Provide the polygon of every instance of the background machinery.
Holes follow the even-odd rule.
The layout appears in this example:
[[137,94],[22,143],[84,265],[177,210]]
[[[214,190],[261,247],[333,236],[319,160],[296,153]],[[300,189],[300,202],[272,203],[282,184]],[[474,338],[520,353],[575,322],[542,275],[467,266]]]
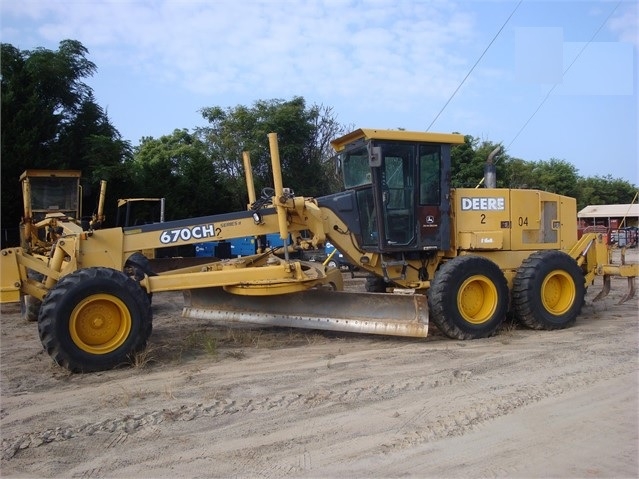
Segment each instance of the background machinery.
[[[80,184],[81,172],[76,170],[36,170],[32,169],[24,171],[20,177],[23,201],[23,214],[20,226],[20,244],[27,252],[34,252],[46,255],[57,238],[58,227],[56,222],[73,223],[82,228],[82,189]],[[87,219],[84,226],[89,227]],[[98,221],[95,216],[92,221]]]
[[[634,278],[639,272],[639,264],[613,264],[602,234],[588,233],[577,239],[576,201],[572,198],[535,190],[497,189],[489,166],[483,188],[450,188],[450,152],[452,145],[464,143],[463,135],[383,130],[358,129],[332,142],[345,187],[342,192],[319,198],[303,198],[282,185],[276,133],[269,136],[275,185],[256,197],[248,154],[244,155],[249,205],[247,211],[158,223],[99,229],[83,229],[70,222],[56,221],[59,232],[49,252],[44,256],[23,247],[1,250],[1,302],[19,301],[25,294],[43,302],[38,313],[38,329],[42,344],[57,363],[73,371],[95,371],[127,363],[131,355],[145,347],[152,330],[151,293],[163,291],[184,290],[183,316],[221,321],[418,337],[427,336],[429,319],[447,336],[458,339],[484,338],[497,332],[509,309],[529,328],[558,329],[572,325],[581,311],[586,288],[598,274],[604,278],[603,296],[610,290],[610,276],[628,277],[629,289],[622,301],[634,296]],[[142,249],[178,246],[278,233],[286,245],[279,256],[269,252],[156,273],[138,255]],[[330,241],[353,265],[373,276],[365,293],[343,292],[340,270],[290,258],[291,249],[318,249]],[[28,271],[38,272],[39,278],[29,277]]]

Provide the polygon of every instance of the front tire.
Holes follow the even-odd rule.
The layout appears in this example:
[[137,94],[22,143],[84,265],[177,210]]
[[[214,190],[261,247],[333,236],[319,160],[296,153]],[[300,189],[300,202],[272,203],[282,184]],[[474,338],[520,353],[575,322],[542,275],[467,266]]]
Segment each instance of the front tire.
[[50,356],[61,366],[73,372],[89,372],[110,369],[129,362],[131,355],[145,348],[152,329],[152,314],[149,299],[138,283],[120,271],[98,267],[79,270],[62,278],[44,299],[40,311],[38,328],[42,344]]
[[566,328],[574,323],[581,310],[585,296],[585,283],[583,273],[573,258],[563,252],[554,250],[535,252],[522,262],[513,282],[513,308],[520,322],[533,329],[553,330]]
[[429,316],[440,330],[447,336],[456,339],[477,339],[491,336],[496,332],[504,320],[508,306],[508,286],[504,274],[496,264],[486,258],[478,256],[461,256],[444,263],[435,275],[428,293]]

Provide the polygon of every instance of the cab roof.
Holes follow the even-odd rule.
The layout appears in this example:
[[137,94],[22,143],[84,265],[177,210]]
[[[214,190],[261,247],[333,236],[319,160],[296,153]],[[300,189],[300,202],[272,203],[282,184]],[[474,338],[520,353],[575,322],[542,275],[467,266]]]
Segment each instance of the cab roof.
[[464,144],[464,135],[458,134],[407,131],[403,130],[394,130],[372,129],[360,128],[332,141],[331,144],[337,152],[341,151],[349,144],[361,139],[368,140],[374,139],[433,143],[454,144]]
[[38,169],[26,169],[20,176],[20,181],[22,181],[26,178],[81,178],[81,170],[60,170]]

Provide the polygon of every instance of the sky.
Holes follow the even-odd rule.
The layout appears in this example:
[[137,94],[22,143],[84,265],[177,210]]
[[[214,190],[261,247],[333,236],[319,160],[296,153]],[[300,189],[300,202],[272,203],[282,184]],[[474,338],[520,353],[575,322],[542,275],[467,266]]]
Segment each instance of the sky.
[[490,0],[156,0],[0,0],[0,40],[25,51],[40,47],[56,50],[63,39],[79,40],[89,51],[88,58],[97,65],[96,75],[85,80],[123,138],[136,147],[142,137],[158,138],[177,129],[207,126],[200,111],[208,107],[252,106],[258,100],[305,98],[307,105],[329,106],[339,123],[353,127],[461,133],[503,145],[508,155],[530,161],[557,159],[573,164],[581,176],[608,176],[639,184],[638,163],[639,139],[637,84],[639,35],[639,3],[635,0]]

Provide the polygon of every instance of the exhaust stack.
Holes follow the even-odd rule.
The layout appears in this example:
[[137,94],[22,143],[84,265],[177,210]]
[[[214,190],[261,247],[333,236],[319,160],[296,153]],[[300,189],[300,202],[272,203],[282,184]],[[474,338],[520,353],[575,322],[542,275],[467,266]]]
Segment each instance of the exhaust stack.
[[496,168],[493,159],[501,149],[501,146],[497,146],[489,155],[486,162],[484,169],[484,188],[496,188]]

